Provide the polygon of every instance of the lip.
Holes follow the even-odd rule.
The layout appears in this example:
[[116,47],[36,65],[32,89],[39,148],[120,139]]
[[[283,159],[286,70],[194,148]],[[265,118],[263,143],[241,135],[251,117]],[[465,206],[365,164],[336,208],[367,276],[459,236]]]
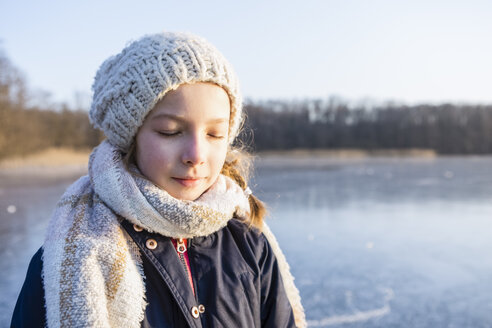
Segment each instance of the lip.
[[194,187],[198,185],[201,181],[203,178],[199,178],[189,177],[180,178],[174,177],[173,179],[177,182],[185,187]]

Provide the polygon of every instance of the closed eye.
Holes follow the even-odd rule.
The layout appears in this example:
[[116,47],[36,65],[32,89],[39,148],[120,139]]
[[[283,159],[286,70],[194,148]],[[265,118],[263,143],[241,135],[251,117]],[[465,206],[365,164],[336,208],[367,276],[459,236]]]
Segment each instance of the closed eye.
[[208,134],[209,137],[216,139],[221,139],[225,138],[225,136],[221,134]]
[[159,131],[158,133],[163,136],[169,137],[176,136],[181,133],[179,132],[181,131]]

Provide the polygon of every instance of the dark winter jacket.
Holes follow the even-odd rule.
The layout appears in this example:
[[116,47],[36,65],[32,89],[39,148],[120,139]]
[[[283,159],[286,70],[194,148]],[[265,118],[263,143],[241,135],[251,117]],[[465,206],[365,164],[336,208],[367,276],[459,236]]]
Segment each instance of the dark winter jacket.
[[[249,327],[295,327],[293,312],[286,295],[275,256],[265,237],[253,229],[249,229],[238,220],[232,219],[226,227],[206,237],[196,237],[188,241],[188,253],[196,297],[193,293],[186,272],[169,238],[143,231],[136,231],[126,220],[122,224],[141,250],[145,280],[147,305],[142,327]],[[42,247],[34,256],[29,266],[28,272],[14,311],[11,327],[45,327],[44,293],[41,275],[42,265]],[[158,246],[152,250],[146,247],[147,239],[154,239]]]

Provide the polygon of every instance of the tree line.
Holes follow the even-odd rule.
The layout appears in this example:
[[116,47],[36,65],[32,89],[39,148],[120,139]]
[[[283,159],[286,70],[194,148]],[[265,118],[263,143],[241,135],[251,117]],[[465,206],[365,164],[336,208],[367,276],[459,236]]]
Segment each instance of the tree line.
[[86,110],[81,108],[71,108],[66,104],[48,104],[40,105],[32,102],[33,97],[27,89],[25,77],[11,62],[0,48],[0,160],[5,158],[26,155],[52,147],[64,147],[76,149],[85,149],[95,147],[102,139],[102,134],[91,127]]
[[279,101],[275,102],[251,103],[246,106],[247,115],[246,130],[242,137],[247,140],[253,140],[251,144],[254,150],[283,150],[295,148],[320,149],[348,149],[352,148],[368,150],[393,149],[431,149],[441,154],[492,154],[492,105],[441,104],[437,105],[424,104],[411,106],[390,104],[371,107],[362,105],[351,107],[342,101],[305,100],[298,102]]
[[[441,154],[492,154],[492,105],[441,104],[437,105],[426,104],[410,106],[390,103],[375,106],[363,105],[350,105],[338,98],[322,99],[308,99],[300,101],[247,101],[245,106],[246,118],[243,131],[240,135],[240,140],[253,151],[297,149],[348,149],[352,148],[368,150],[391,149],[431,149]],[[32,96],[26,86],[26,80],[0,48],[0,159],[28,154],[51,147],[67,147],[77,149],[89,149],[97,145],[103,138],[103,134],[90,125],[86,108],[72,108],[65,104],[41,104],[32,101]]]

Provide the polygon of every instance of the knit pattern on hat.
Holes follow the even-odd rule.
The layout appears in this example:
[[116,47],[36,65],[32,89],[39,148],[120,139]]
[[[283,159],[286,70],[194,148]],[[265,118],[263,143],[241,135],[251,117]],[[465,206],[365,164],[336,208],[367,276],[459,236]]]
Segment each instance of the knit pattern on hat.
[[181,84],[201,82],[208,82],[213,83],[221,87],[228,93],[231,105],[229,132],[229,140],[231,144],[238,132],[242,119],[242,101],[236,76],[232,67],[219,51],[212,45],[204,39],[187,33],[174,33],[167,32],[145,36],[124,48],[121,53],[109,58],[102,64],[97,73],[93,85],[93,99],[89,115],[92,124],[103,131],[110,142],[121,150],[127,151],[132,143],[133,139],[146,116],[159,100],[163,98],[169,91],[177,89]]

